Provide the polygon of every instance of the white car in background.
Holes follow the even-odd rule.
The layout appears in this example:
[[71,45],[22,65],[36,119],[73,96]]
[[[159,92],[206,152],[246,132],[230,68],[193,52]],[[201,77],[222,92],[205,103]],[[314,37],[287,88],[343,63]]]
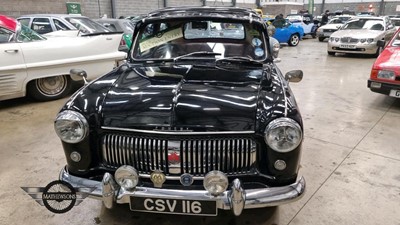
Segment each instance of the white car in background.
[[58,99],[63,97],[71,92],[73,79],[69,75],[71,69],[75,68],[86,70],[89,79],[93,79],[108,72],[114,68],[118,62],[126,59],[126,53],[119,51],[118,50],[122,34],[108,34],[73,37],[44,37],[10,17],[0,15],[0,100],[11,99],[28,95],[37,100],[42,101]]
[[321,42],[324,41],[325,38],[329,38],[332,33],[336,31],[346,22],[350,19],[354,17],[355,16],[349,15],[339,15],[341,16],[336,16],[331,19],[327,24],[322,26],[317,29],[317,34],[316,32],[319,41]]
[[328,55],[335,55],[336,53],[340,53],[361,54],[378,56],[384,47],[376,45],[380,40],[389,41],[395,33],[396,29],[395,27],[387,16],[381,17],[364,16],[362,17],[355,17],[347,22],[337,31],[330,36],[327,47],[327,51]]

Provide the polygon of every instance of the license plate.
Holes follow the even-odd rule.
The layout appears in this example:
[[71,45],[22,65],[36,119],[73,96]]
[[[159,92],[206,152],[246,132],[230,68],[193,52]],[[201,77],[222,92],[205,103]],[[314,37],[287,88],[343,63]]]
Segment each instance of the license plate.
[[216,216],[217,212],[216,201],[200,200],[190,200],[174,199],[158,198],[136,197],[131,196],[130,201],[130,209],[133,211],[152,212],[156,213],[177,214],[191,215],[212,216]]
[[400,98],[400,90],[393,90],[395,89],[391,90],[389,95],[393,97]]
[[350,49],[354,49],[357,47],[354,45],[340,45],[340,48]]
[[330,37],[332,33],[330,33],[324,32],[324,36],[326,37]]

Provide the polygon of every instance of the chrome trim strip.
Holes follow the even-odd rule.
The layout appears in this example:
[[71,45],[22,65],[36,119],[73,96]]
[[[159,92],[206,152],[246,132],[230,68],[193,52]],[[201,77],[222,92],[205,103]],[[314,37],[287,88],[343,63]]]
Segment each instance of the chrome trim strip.
[[172,132],[159,131],[144,130],[134,129],[124,128],[108,127],[102,126],[101,128],[105,130],[114,130],[118,131],[135,132],[140,133],[155,134],[174,135],[200,135],[227,134],[253,134],[256,132],[254,131],[226,131],[206,132],[196,132],[176,131],[170,131]]

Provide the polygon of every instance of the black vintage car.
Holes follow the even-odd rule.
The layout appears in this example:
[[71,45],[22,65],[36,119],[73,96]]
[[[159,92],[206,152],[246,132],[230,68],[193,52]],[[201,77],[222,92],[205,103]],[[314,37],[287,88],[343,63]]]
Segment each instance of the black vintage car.
[[[299,82],[303,76],[300,70],[290,71],[284,77],[273,61],[266,25],[254,11],[240,8],[187,7],[183,8],[168,8],[153,12],[136,24],[132,45],[127,63],[88,84],[72,96],[58,114],[55,121],[55,129],[62,142],[68,165],[60,172],[60,180],[67,182],[94,197],[102,200],[107,209],[117,204],[129,203],[132,211],[197,215],[217,215],[218,209],[230,210],[236,215],[240,215],[243,209],[275,206],[295,200],[303,195],[306,181],[298,175],[303,135],[302,119],[293,94],[288,85],[289,81]],[[82,70],[71,70],[71,76],[86,75]]]

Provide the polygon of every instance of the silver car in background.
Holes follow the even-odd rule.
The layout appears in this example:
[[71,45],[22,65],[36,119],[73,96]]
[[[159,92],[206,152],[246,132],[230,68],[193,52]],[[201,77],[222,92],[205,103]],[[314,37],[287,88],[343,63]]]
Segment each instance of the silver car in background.
[[327,53],[330,55],[334,55],[337,53],[347,53],[362,54],[373,55],[378,56],[383,48],[377,45],[378,40],[383,40],[388,41],[392,37],[396,30],[395,26],[392,23],[388,17],[368,17],[356,17],[351,20],[347,22],[337,31],[332,34],[329,39],[327,47]]

